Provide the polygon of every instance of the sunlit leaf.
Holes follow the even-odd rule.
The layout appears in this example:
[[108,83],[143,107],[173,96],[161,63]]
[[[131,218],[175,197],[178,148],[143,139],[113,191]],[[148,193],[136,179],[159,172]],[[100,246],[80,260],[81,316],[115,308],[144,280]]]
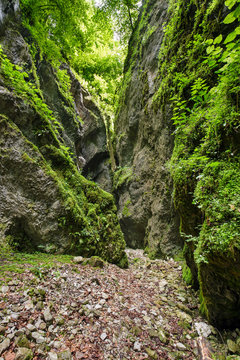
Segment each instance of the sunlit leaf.
[[240,15],[240,5],[235,9],[234,14],[234,15],[237,19]]
[[225,3],[226,6],[230,9],[240,0],[226,0]]
[[206,51],[207,53],[208,54],[212,53],[215,48],[212,44],[211,46],[207,47]]
[[235,21],[236,19],[235,15],[234,17],[234,12],[232,12],[226,16],[223,22],[223,23],[228,24],[229,24]]
[[221,43],[222,39],[223,38],[221,34],[216,38],[215,37],[214,44],[218,44]]
[[234,30],[233,32],[230,33],[227,37],[224,42],[224,44],[226,44],[230,42],[231,42],[236,38],[237,34]]

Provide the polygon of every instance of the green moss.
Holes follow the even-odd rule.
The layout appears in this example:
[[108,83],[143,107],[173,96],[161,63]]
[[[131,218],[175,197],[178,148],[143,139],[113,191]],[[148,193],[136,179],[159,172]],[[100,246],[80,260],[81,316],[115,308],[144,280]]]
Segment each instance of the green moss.
[[132,168],[128,167],[122,167],[115,171],[113,178],[113,190],[117,190],[119,188],[124,184],[131,180],[132,174]]
[[24,161],[35,163],[35,160],[30,157],[27,153],[24,153],[22,156],[23,160],[26,160]]
[[[23,160],[41,168],[45,174],[54,180],[59,191],[59,198],[62,203],[62,214],[59,215],[59,230],[67,241],[66,253],[79,254],[87,257],[98,255],[108,261],[116,264],[125,262],[125,243],[123,237],[117,218],[113,196],[100,189],[96,184],[85,179],[78,171],[71,157],[70,149],[64,145],[58,131],[59,128],[56,121],[52,118],[51,112],[46,106],[42,99],[37,98],[37,91],[31,83],[29,84],[24,78],[25,75],[18,75],[22,71],[10,63],[5,56],[1,53],[2,70],[6,82],[16,90],[18,96],[29,101],[29,105],[39,114],[38,125],[38,129],[47,128],[47,136],[44,129],[44,133],[48,144],[39,148],[30,141],[26,139],[17,126],[11,121],[1,116],[1,127],[9,136],[22,137],[31,150],[31,152],[24,152],[22,155]],[[22,248],[34,251],[37,249],[30,247],[31,243],[24,234],[16,235],[9,240],[11,245],[18,249]],[[41,251],[50,252],[55,251],[54,244],[47,244],[41,247]],[[42,130],[35,131],[35,143],[39,144],[39,139],[43,134]],[[19,87],[21,84],[25,87],[26,93]],[[20,84],[16,85],[17,79],[20,79]],[[10,78],[10,70],[14,72]]]
[[183,279],[188,285],[192,285],[193,281],[192,274],[190,268],[185,264],[184,266],[183,264],[182,273]]
[[131,216],[131,213],[128,207],[131,203],[131,201],[129,200],[125,202],[122,212],[122,214],[124,217],[128,217]]
[[[148,247],[150,246],[146,246],[144,250],[144,254],[145,252],[149,258],[149,259],[153,260],[157,259],[161,259],[165,257],[165,256],[160,249],[152,249]],[[162,242],[158,242],[159,244]]]

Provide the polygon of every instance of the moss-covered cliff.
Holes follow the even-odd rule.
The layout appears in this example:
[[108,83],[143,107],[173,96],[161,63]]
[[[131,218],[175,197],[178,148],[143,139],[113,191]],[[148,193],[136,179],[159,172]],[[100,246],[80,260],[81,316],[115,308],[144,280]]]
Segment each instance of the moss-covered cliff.
[[[240,188],[239,177],[239,70],[240,48],[238,37],[239,31],[239,1],[225,1],[221,0],[205,1],[192,0],[186,1],[179,0],[163,1],[145,0],[138,26],[133,35],[126,64],[125,85],[116,128],[119,133],[117,152],[121,164],[132,167],[134,176],[136,159],[140,159],[140,165],[144,163],[139,154],[145,154],[148,148],[150,152],[145,168],[147,172],[139,174],[138,183],[142,184],[141,189],[150,184],[148,190],[151,206],[146,205],[146,200],[142,205],[148,213],[146,222],[141,220],[145,230],[145,244],[155,249],[163,247],[162,242],[167,226],[172,227],[171,187],[170,176],[166,169],[170,171],[173,182],[173,199],[180,218],[180,231],[185,242],[184,250],[188,265],[191,270],[193,284],[200,287],[201,308],[211,322],[221,327],[236,325],[240,320],[239,289],[240,203],[239,192]],[[120,211],[123,207],[122,202],[129,199],[129,190],[136,180],[128,179],[120,193]],[[133,221],[136,215],[129,205],[129,214],[122,216],[122,222]],[[164,222],[158,222],[154,229],[151,225],[156,215]],[[151,239],[158,233],[155,244]],[[150,167],[151,160],[155,165]],[[151,62],[154,57],[154,67]],[[151,186],[155,183],[161,186]],[[130,198],[134,208],[134,201]],[[166,189],[170,190],[167,196]]]
[[86,256],[98,255],[107,260],[123,267],[127,266],[127,259],[124,250],[125,244],[116,215],[116,208],[112,195],[102,190],[94,183],[85,179],[81,174],[81,169],[85,163],[96,162],[96,167],[106,160],[106,137],[102,130],[105,124],[98,109],[86,96],[86,92],[66,64],[56,68],[43,57],[33,56],[33,47],[37,44],[31,42],[31,35],[21,26],[18,16],[12,12],[1,25],[0,41],[2,45],[0,49],[0,206],[0,228],[1,242],[6,240],[18,250],[41,250],[49,252],[57,252],[79,254]]
[[171,157],[173,145],[172,127],[168,108],[165,112],[160,108],[154,108],[153,97],[159,87],[158,72],[158,56],[163,36],[163,29],[167,16],[167,3],[163,1],[150,1],[144,3],[141,15],[129,43],[129,52],[125,64],[125,75],[123,89],[116,121],[116,152],[119,165],[114,178],[115,191],[118,197],[120,222],[129,246],[146,248],[151,256],[162,256],[172,254],[180,248],[181,242],[178,231],[179,223],[172,199],[172,183],[166,163]]

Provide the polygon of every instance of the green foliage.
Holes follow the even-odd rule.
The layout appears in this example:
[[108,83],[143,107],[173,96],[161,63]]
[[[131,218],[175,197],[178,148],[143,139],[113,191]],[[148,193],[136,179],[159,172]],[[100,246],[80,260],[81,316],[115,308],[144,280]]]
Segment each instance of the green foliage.
[[[190,1],[186,4],[180,0],[171,0],[169,6],[170,19],[165,29],[165,36],[159,56],[159,76],[162,80],[158,91],[154,98],[156,107],[161,105],[164,111],[165,105],[171,103],[174,109],[172,119],[174,126],[175,144],[172,158],[169,165],[174,183],[174,199],[176,207],[181,215],[181,229],[188,234],[184,241],[191,243],[194,254],[195,263],[199,266],[208,262],[210,257],[214,254],[221,254],[234,259],[240,247],[240,199],[238,195],[240,190],[239,173],[239,92],[240,43],[239,38],[240,9],[239,0],[228,0],[224,4],[230,8],[226,16],[223,12],[223,4],[218,1],[203,1],[198,8],[195,1]],[[225,28],[224,33],[219,33],[219,25],[223,21]],[[190,281],[189,267],[185,269],[184,276]],[[195,211],[191,219],[188,214]],[[194,216],[198,217],[198,221],[194,223]],[[203,307],[206,311],[207,307],[203,300]],[[209,17],[216,20],[209,23]]]
[[57,121],[53,115],[52,111],[48,107],[44,101],[41,91],[38,88],[33,82],[29,81],[29,75],[24,71],[22,67],[13,64],[6,56],[3,52],[1,45],[0,46],[0,78],[1,76],[8,87],[18,96],[25,100],[28,104],[34,108],[44,121],[45,125],[38,133],[51,130],[53,134],[59,135],[60,124]]
[[[48,0],[21,0],[21,5],[23,24],[30,32],[34,41],[30,44],[33,57],[47,58],[55,68],[60,84],[64,84],[66,88],[69,100],[71,103],[71,97],[68,90],[67,83],[68,81],[66,71],[59,69],[61,62],[68,62],[80,77],[81,81],[96,98],[100,100],[100,104],[107,113],[112,116],[113,109],[117,96],[116,89],[120,82],[122,70],[124,53],[125,51],[118,41],[114,39],[113,22],[115,17],[124,13],[123,9],[127,6],[124,1],[118,1],[114,4],[106,0],[101,7],[95,6],[93,1],[83,0],[58,0],[54,1]],[[110,12],[110,8],[115,11]]]
[[114,174],[113,179],[113,190],[117,190],[119,188],[125,183],[130,180],[130,179],[132,176],[132,168],[128,167],[122,167],[118,169],[117,169]]
[[[122,260],[126,258],[124,251],[125,244],[116,215],[116,208],[112,196],[98,188],[94,183],[88,181],[79,174],[71,156],[70,149],[65,146],[58,130],[60,126],[43,100],[38,89],[29,79],[22,68],[11,63],[3,53],[1,48],[0,55],[1,66],[0,73],[1,79],[15,94],[20,100],[24,100],[38,115],[35,127],[35,132],[31,132],[31,141],[27,140],[16,125],[8,118],[0,116],[1,127],[9,136],[22,137],[29,149],[29,153],[23,152],[22,159],[26,162],[31,163],[32,169],[41,168],[44,174],[52,179],[58,188],[59,200],[63,203],[62,210],[59,214],[59,226],[67,240],[66,253],[78,253],[86,256],[97,255],[114,263],[128,263]],[[13,234],[5,239],[13,247],[18,250],[33,251],[39,250],[47,252],[56,252],[55,244],[47,244],[41,248],[34,244],[24,232]],[[59,82],[63,80],[62,88],[68,93],[70,84],[66,73],[60,71]],[[41,143],[40,149],[32,143],[39,144],[39,137],[44,132],[47,137],[47,146]],[[66,100],[72,101],[66,93]]]
[[139,0],[104,0],[101,8],[109,15],[113,16],[115,28],[119,35],[123,46],[126,46],[128,40],[134,28],[139,12]]
[[124,217],[128,217],[131,216],[131,213],[128,207],[131,203],[131,201],[129,200],[125,202],[123,209],[122,214]]

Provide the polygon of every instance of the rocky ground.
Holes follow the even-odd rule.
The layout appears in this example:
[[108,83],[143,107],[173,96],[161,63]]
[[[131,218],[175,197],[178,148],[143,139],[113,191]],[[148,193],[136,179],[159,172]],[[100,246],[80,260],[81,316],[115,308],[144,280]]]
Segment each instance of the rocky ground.
[[0,274],[0,360],[11,360],[46,359],[50,360],[85,359],[113,360],[128,359],[140,360],[147,359],[198,359],[197,343],[201,335],[206,336],[216,352],[215,359],[240,359],[237,355],[226,356],[239,351],[240,333],[238,329],[230,333],[220,333],[199,316],[197,295],[181,279],[181,265],[171,259],[167,261],[161,260],[152,261],[145,257],[142,250],[127,250],[130,264],[129,269],[123,270],[114,265],[105,264],[95,259],[92,265],[83,265],[81,257],[67,263],[54,262],[51,266],[33,266],[24,261],[13,271],[9,258],[2,256]]

